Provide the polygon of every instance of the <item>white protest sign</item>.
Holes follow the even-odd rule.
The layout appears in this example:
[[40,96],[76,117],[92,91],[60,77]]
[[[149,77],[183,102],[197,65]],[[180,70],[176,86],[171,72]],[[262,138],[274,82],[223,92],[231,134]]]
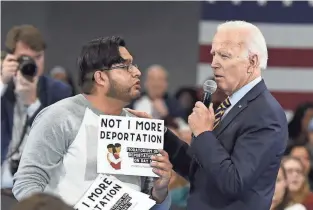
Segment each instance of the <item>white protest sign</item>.
[[[133,190],[127,187],[121,182],[117,182],[113,179],[103,174],[99,174],[98,176],[91,186],[84,195],[74,207],[75,210],[143,210],[139,204],[138,193],[133,197]],[[146,198],[145,196],[142,197]]]
[[152,155],[156,155],[159,153],[158,149],[163,149],[164,141],[164,121],[162,120],[137,118],[133,117],[123,117],[117,116],[101,115],[99,118],[98,150],[97,159],[97,173],[132,175],[141,176],[159,177],[152,171],[150,164]]

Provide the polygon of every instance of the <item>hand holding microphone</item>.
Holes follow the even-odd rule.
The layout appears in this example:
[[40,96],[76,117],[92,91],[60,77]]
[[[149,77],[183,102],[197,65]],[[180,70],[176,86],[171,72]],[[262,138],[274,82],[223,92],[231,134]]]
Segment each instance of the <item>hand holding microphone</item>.
[[193,137],[198,135],[206,131],[212,131],[214,126],[215,116],[213,108],[213,104],[211,103],[212,99],[212,94],[216,91],[217,87],[217,85],[215,81],[211,80],[206,80],[203,86],[204,94],[203,102],[196,102],[195,106],[192,113],[188,118],[188,123],[193,134]]

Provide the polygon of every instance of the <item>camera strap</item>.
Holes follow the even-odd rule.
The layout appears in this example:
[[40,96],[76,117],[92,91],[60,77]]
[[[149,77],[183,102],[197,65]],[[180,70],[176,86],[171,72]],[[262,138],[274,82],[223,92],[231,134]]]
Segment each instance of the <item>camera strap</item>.
[[[34,120],[37,115],[42,109],[48,105],[47,98],[48,90],[47,92],[46,82],[44,77],[40,77],[38,82],[38,86],[37,93],[41,103],[41,105],[36,111],[30,119],[28,115],[26,115],[26,117],[25,122],[23,126],[22,132],[18,143],[16,147],[13,152],[8,155],[6,159],[7,160],[9,159],[20,150],[20,146],[22,145],[24,138],[27,132],[29,126],[31,126]],[[13,93],[15,87],[13,81],[12,81],[10,85],[13,86],[7,90],[8,92],[11,88],[11,94],[7,93],[7,97],[15,103],[16,101],[15,97],[14,92]]]
[[21,134],[20,139],[17,145],[15,150],[10,154],[10,156],[9,154],[7,159],[9,159],[15,154],[19,152],[21,144],[22,144],[26,134],[29,126],[31,126],[34,120],[37,115],[43,108],[42,104],[36,111],[30,119],[28,115],[26,115],[26,117]]

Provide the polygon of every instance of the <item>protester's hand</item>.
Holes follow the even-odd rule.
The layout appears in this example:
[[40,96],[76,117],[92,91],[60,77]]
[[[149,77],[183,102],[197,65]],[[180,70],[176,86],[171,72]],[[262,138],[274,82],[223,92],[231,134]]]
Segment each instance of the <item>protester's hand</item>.
[[155,180],[152,192],[152,196],[154,200],[158,203],[159,203],[163,202],[166,198],[168,193],[168,187],[171,179],[172,173],[172,165],[169,160],[169,157],[166,151],[162,150],[159,150],[161,156],[158,155],[152,156],[152,160],[151,165],[153,168],[153,172],[158,175],[159,175],[159,178]]
[[162,117],[164,118],[165,117],[168,115],[168,110],[165,103],[163,99],[157,99],[153,100],[153,106],[155,109],[161,116]]
[[31,82],[22,76],[21,72],[19,71],[17,72],[16,81],[16,85],[15,92],[17,95],[21,100],[24,105],[30,105],[34,103],[37,99],[37,87],[38,77],[36,76],[33,81],[34,82]]
[[143,112],[127,108],[126,109],[126,110],[137,117],[142,118],[152,119],[152,116],[148,114],[145,112]]
[[195,135],[193,136],[197,136],[202,133],[206,131],[212,131],[213,129],[215,118],[215,116],[212,103],[209,108],[209,109],[201,102],[197,102],[195,105],[195,106],[191,115],[189,115],[188,119],[188,123],[192,132]]
[[18,68],[19,65],[17,61],[17,57],[16,56],[11,54],[7,54],[5,58],[2,62],[1,67],[1,79],[3,84],[6,84],[16,75]]

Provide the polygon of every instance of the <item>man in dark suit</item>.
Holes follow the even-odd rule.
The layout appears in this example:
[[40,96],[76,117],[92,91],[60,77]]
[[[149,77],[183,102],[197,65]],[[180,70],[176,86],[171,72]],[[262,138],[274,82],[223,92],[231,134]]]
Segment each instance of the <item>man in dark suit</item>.
[[[32,122],[40,110],[60,100],[72,95],[71,87],[63,83],[49,77],[43,75],[44,71],[44,52],[46,48],[45,42],[39,30],[33,26],[29,25],[14,26],[8,33],[5,44],[6,46],[6,54],[2,56],[1,63],[0,91],[1,93],[1,152],[2,184],[1,188],[10,188],[12,185],[12,176],[17,168],[18,164],[27,135]],[[37,68],[36,76],[29,77],[21,71],[19,59],[22,56],[27,56],[33,59]]]
[[[165,149],[168,153],[174,170],[189,180],[191,185],[190,194],[187,204],[189,210],[199,209],[208,210],[268,210],[271,205],[277,175],[281,159],[287,143],[288,136],[286,116],[281,106],[270,93],[261,77],[261,69],[266,69],[267,57],[267,52],[265,40],[258,28],[251,24],[241,21],[230,21],[219,26],[213,40],[211,52],[213,56],[212,67],[217,85],[228,97],[218,108],[215,114],[211,105],[209,109],[201,102],[197,102],[188,120],[189,125],[195,137],[189,146],[168,130],[165,134]],[[132,112],[138,116],[147,116],[143,113]]]

